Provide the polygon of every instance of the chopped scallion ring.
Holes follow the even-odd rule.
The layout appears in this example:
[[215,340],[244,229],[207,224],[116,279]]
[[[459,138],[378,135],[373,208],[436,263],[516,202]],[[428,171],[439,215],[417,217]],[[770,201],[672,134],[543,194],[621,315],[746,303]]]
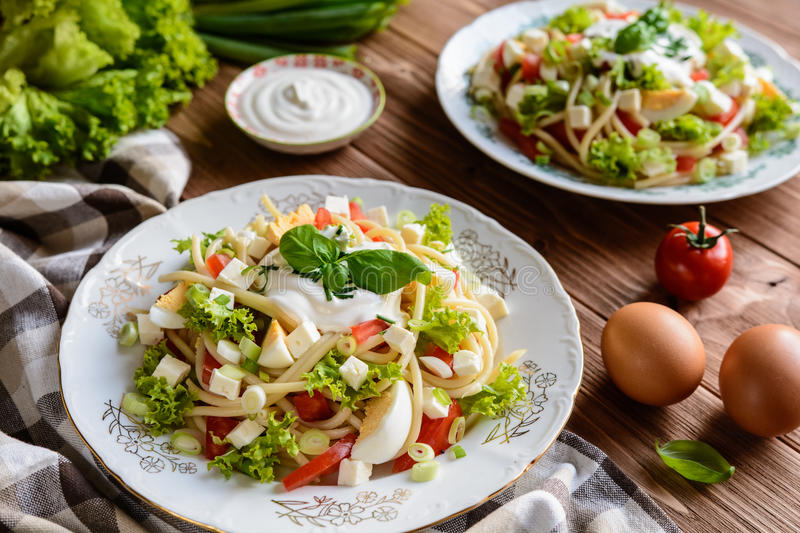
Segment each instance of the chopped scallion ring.
[[230,301],[230,297],[224,294],[221,294],[215,298],[214,302],[219,304],[222,305],[227,305]]
[[413,443],[408,448],[408,455],[415,461],[420,462],[429,461],[435,458],[435,453],[432,447],[425,443]]
[[439,403],[443,405],[448,406],[452,403],[452,401],[447,392],[443,388],[437,387],[432,390],[432,394],[435,399]]
[[201,435],[199,431],[191,429],[179,429],[174,432],[171,439],[171,445],[180,452],[190,455],[197,455],[201,453],[203,449]]
[[270,375],[264,371],[260,370],[259,369],[258,375],[259,379],[260,379],[265,382],[270,382]]
[[245,356],[248,359],[254,360],[258,359],[261,353],[261,347],[250,339],[246,337],[242,337],[241,341],[240,341],[238,346],[240,350]]
[[219,370],[220,373],[229,378],[233,380],[240,380],[246,376],[246,373],[240,368],[236,366],[229,364],[224,364]]
[[147,398],[143,394],[131,392],[124,395],[121,404],[121,409],[127,413],[136,416],[144,416],[149,410],[146,402]]
[[412,480],[416,482],[425,482],[433,480],[437,477],[439,468],[439,463],[433,460],[423,462],[419,462],[413,465],[411,473]]
[[337,349],[341,354],[345,356],[349,356],[354,354],[357,346],[357,343],[355,339],[352,335],[348,335],[341,338],[337,341]]
[[138,327],[135,322],[129,321],[124,324],[120,330],[118,337],[118,344],[129,347],[134,345],[138,339]]
[[427,322],[423,320],[417,319],[409,319],[407,323],[410,329],[419,328],[417,329],[422,328],[427,325]]
[[465,417],[461,416],[454,419],[449,431],[448,437],[448,441],[450,444],[454,444],[462,439],[465,433],[466,428],[466,424]]
[[250,385],[241,396],[241,405],[245,412],[251,415],[254,415],[259,413],[266,403],[266,394],[263,388],[257,385]]
[[241,365],[243,369],[252,374],[258,374],[259,370],[259,366],[254,359],[249,359],[245,358]]
[[300,451],[305,454],[312,455],[320,455],[328,449],[330,445],[330,438],[323,431],[316,429],[310,429],[301,435],[299,442]]
[[403,210],[398,213],[397,218],[397,227],[401,228],[407,224],[414,223],[417,219],[416,215],[412,212],[408,210]]
[[448,451],[449,456],[453,459],[459,459],[465,457],[466,453],[464,449],[459,445],[453,445]]

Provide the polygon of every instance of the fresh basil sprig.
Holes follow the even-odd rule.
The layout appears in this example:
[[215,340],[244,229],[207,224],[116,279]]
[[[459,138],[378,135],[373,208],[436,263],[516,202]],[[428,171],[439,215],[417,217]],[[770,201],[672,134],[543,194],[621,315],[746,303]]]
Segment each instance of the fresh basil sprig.
[[655,448],[664,463],[687,479],[704,483],[718,483],[728,479],[735,473],[735,467],[729,464],[727,460],[712,447],[704,442],[689,440],[677,440],[669,442],[662,447],[656,439]]
[[335,241],[324,236],[312,225],[302,225],[292,228],[282,235],[279,247],[280,253],[287,262],[298,274],[316,281],[321,280],[328,300],[335,296],[339,298],[352,298],[352,293],[356,287],[380,294],[390,293],[416,280],[427,285],[431,280],[431,272],[424,264],[412,255],[394,250],[359,250],[348,254],[341,250]]
[[614,43],[614,51],[618,54],[625,54],[645,49],[652,45],[658,35],[666,31],[669,25],[669,12],[662,6],[660,5],[649,9],[637,20],[624,28],[618,34]]

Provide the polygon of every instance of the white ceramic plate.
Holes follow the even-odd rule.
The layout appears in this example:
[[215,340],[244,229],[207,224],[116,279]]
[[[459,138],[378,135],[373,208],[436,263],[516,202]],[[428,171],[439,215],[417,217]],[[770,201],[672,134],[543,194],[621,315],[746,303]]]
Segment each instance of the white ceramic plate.
[[[488,125],[471,118],[472,103],[468,97],[469,78],[466,73],[489,48],[529,27],[544,26],[553,16],[563,12],[570,4],[586,2],[582,0],[541,0],[512,3],[486,13],[454,34],[440,54],[436,78],[436,87],[439,100],[451,122],[476,147],[503,165],[523,175],[550,185],[585,195],[628,202],[656,204],[698,204],[727,200],[760,192],[776,186],[791,178],[800,171],[800,147],[795,140],[779,144],[750,161],[748,172],[715,179],[705,184],[650,188],[639,190],[594,184],[563,168],[554,166],[536,166],[497,130],[494,124]],[[800,64],[786,53],[779,45],[737,22],[737,26],[742,36],[740,42],[756,67],[767,63],[774,69],[777,84],[794,98],[800,85]],[[625,6],[643,11],[656,3],[643,0],[622,0]],[[696,12],[696,8],[677,4],[678,8],[688,13]]]
[[[317,176],[295,176],[253,182],[195,198],[141,224],[116,243],[78,287],[62,330],[60,353],[61,386],[65,405],[79,433],[106,468],[134,493],[172,514],[212,529],[241,532],[301,530],[402,531],[424,527],[475,506],[516,479],[548,449],[568,419],[582,377],[583,360],[578,321],[571,302],[551,268],[534,249],[493,220],[464,204],[432,192],[385,181]],[[443,455],[439,478],[429,483],[412,483],[408,472],[395,475],[378,474],[367,484],[358,487],[310,486],[286,493],[280,483],[262,484],[240,473],[227,482],[218,472],[207,472],[205,459],[176,454],[165,437],[153,438],[142,425],[119,411],[121,393],[132,390],[132,374],[141,361],[142,347],[121,348],[114,339],[128,308],[148,308],[156,296],[169,287],[156,281],[159,275],[181,268],[187,260],[173,251],[169,240],[201,231],[215,231],[225,226],[241,227],[262,210],[258,198],[266,191],[281,210],[287,211],[306,201],[315,209],[327,194],[361,195],[366,205],[388,205],[393,217],[401,208],[424,214],[432,202],[451,204],[456,247],[475,272],[505,296],[512,315],[498,321],[503,354],[524,346],[529,353],[518,363],[529,390],[527,399],[501,419],[481,421],[461,442],[469,456],[456,462]]]

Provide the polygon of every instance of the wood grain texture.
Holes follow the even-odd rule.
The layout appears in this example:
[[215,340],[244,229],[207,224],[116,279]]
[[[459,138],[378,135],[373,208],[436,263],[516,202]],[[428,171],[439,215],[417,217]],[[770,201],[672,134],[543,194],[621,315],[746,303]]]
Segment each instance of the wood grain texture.
[[[755,325],[772,322],[800,326],[800,305],[796,297],[800,288],[800,212],[800,180],[794,180],[763,194],[710,206],[711,221],[718,225],[739,227],[741,233],[732,237],[736,255],[733,275],[724,290],[707,301],[692,304],[675,300],[659,287],[653,271],[653,256],[666,224],[695,218],[695,208],[629,205],[577,196],[521,177],[490,160],[464,140],[447,120],[436,99],[433,81],[439,51],[452,33],[485,11],[505,3],[495,0],[416,0],[403,7],[387,31],[366,40],[361,47],[361,60],[380,75],[387,89],[387,107],[381,119],[351,146],[333,153],[311,157],[294,157],[269,152],[242,136],[226,118],[223,107],[224,90],[240,68],[224,64],[218,77],[198,93],[191,106],[174,115],[169,127],[181,137],[195,165],[185,198],[248,181],[275,176],[315,173],[394,180],[438,191],[466,202],[493,217],[541,251],[554,268],[574,301],[581,321],[586,360],[584,381],[569,428],[600,447],[688,532],[747,531],[800,532],[800,430],[776,439],[759,439],[743,432],[725,415],[719,398],[718,371],[725,349],[740,332]],[[707,371],[698,392],[680,404],[662,409],[641,406],[623,396],[606,377],[599,351],[599,337],[606,319],[623,304],[640,300],[658,301],[679,310],[697,327],[707,350]],[[800,58],[800,37],[796,22],[797,0],[698,0],[689,2],[740,21],[783,45],[790,54]],[[679,438],[702,439],[716,447],[738,468],[735,476],[724,484],[708,486],[688,482],[665,467],[654,452],[653,443],[657,438],[663,441]]]

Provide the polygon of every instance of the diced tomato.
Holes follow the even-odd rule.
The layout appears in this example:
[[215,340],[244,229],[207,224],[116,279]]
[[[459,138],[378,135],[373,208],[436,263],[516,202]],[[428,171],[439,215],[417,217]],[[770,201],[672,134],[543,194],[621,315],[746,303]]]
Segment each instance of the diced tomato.
[[625,20],[632,16],[639,14],[635,11],[629,11],[622,13],[605,13],[605,17],[608,19],[612,19]]
[[345,458],[349,457],[352,448],[357,438],[355,434],[350,433],[340,439],[323,453],[304,465],[298,468],[284,478],[282,482],[286,490],[290,491],[308,484],[314,480],[336,470],[340,462]]
[[742,140],[742,145],[743,147],[747,147],[749,143],[749,138],[746,132],[742,127],[738,127],[732,132],[735,134],[739,136]]
[[697,159],[693,157],[683,155],[685,156],[677,156],[676,159],[677,163],[676,170],[679,172],[689,172],[693,171],[696,165]]
[[211,375],[214,369],[222,368],[220,367],[223,365],[212,356],[208,353],[206,353],[203,363],[202,380],[203,384],[209,385],[210,381]]
[[533,138],[521,135],[517,143],[521,152],[527,157],[533,161],[541,152],[536,148],[537,140]]
[[360,220],[364,220],[366,218],[361,207],[358,203],[350,201],[349,203],[350,219],[354,221]]
[[425,351],[424,354],[426,356],[430,356],[438,358],[444,362],[453,370],[453,355],[449,353],[445,350],[435,344],[431,343]]
[[533,83],[540,78],[540,68],[542,59],[538,54],[528,53],[523,58],[521,64],[521,72],[524,80],[529,83]]
[[517,142],[522,135],[520,125],[512,119],[505,118],[501,118],[499,122],[499,128],[502,133],[507,137],[515,142]]
[[[359,222],[355,222],[356,225],[365,233],[371,229],[373,229],[371,227],[366,224],[364,224]],[[367,237],[367,239],[376,242],[383,242],[386,240],[381,237],[377,236],[379,237],[373,237],[371,238]]]
[[617,111],[617,114],[620,120],[629,132],[634,135],[637,135],[640,130],[642,129],[642,125],[640,124],[631,117],[631,115],[626,112],[622,111]]
[[317,211],[314,221],[314,226],[319,230],[321,230],[332,223],[332,219],[330,211],[323,207],[319,207]]
[[357,344],[361,344],[371,337],[389,328],[389,324],[388,324],[382,320],[376,318],[351,326],[351,332]]
[[455,275],[455,281],[454,286],[457,287],[459,286],[460,278],[460,273],[459,269],[455,268],[457,269],[453,269],[453,271]]
[[[431,419],[423,414],[420,432],[416,442],[428,444],[433,448],[435,455],[441,454],[450,446],[448,439],[450,428],[454,420],[463,414],[458,402],[454,400],[451,404],[447,416],[439,419]],[[416,462],[406,453],[395,460],[392,470],[393,474],[410,469]]]
[[503,60],[503,49],[506,41],[502,41],[494,53],[494,67],[495,71],[501,74],[506,70]]
[[220,455],[225,454],[229,447],[229,444],[215,444],[211,435],[220,439],[224,439],[236,426],[240,421],[236,419],[227,417],[207,416],[206,421],[205,448],[205,455],[207,459],[211,460]]
[[572,33],[566,35],[566,40],[570,42],[571,43],[576,43],[582,40],[584,36],[580,33]]
[[215,279],[219,274],[231,260],[229,256],[225,254],[215,254],[206,259],[206,265],[208,269],[212,275]]
[[720,123],[724,126],[731,122],[737,114],[739,110],[739,106],[736,100],[732,99],[732,103],[731,107],[728,112],[724,113],[708,118],[708,120]]
[[708,70],[704,68],[701,68],[691,73],[690,77],[694,82],[706,80],[710,79],[710,74]]
[[333,414],[323,394],[316,392],[310,395],[309,393],[304,391],[293,395],[292,402],[300,419],[310,422],[331,418]]

